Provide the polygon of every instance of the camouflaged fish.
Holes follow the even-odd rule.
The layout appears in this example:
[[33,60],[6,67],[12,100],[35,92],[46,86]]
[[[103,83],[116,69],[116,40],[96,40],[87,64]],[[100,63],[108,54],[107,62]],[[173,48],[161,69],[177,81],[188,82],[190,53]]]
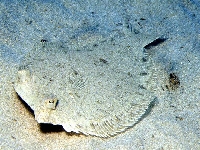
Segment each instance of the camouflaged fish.
[[142,44],[139,40],[134,42],[134,38],[129,37],[116,40],[108,40],[94,44],[93,50],[86,47],[77,49],[70,48],[60,43],[50,43],[46,42],[41,44],[37,44],[36,47],[27,54],[22,62],[18,72],[18,78],[14,85],[15,90],[18,94],[33,110],[38,123],[50,123],[54,125],[62,125],[67,132],[73,132],[102,137],[108,137],[113,136],[133,126],[141,120],[151,107],[152,102],[154,102],[155,97],[152,93],[148,91],[148,81],[152,74],[150,70],[152,63],[142,61]]

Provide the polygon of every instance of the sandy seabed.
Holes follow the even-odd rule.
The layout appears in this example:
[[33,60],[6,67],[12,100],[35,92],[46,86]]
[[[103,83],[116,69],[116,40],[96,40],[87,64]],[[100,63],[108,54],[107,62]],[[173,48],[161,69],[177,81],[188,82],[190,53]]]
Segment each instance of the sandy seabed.
[[[180,1],[176,0],[154,1],[140,1],[136,0],[124,2],[122,1],[76,1],[72,1],[60,0],[55,2],[51,1],[15,1],[0,0],[0,7],[0,90],[1,97],[0,104],[0,149],[5,150],[12,150],[52,149],[56,150],[89,149],[156,149],[164,150],[175,149],[187,150],[192,149],[196,150],[200,148],[200,60],[200,2],[196,1]],[[180,81],[180,85],[176,91],[159,90],[156,94],[158,102],[147,117],[125,132],[107,139],[72,133],[66,133],[61,127],[52,127],[47,131],[41,128],[48,128],[40,126],[35,120],[34,116],[28,108],[20,99],[13,88],[13,84],[16,80],[18,67],[24,55],[33,50],[35,44],[45,40],[52,42],[65,41],[69,42],[69,48],[74,49],[78,49],[98,42],[100,36],[104,39],[116,39],[120,37],[135,36],[135,38],[141,34],[162,36],[167,39],[162,46],[156,47],[153,53],[153,58],[160,67],[170,72],[175,72],[178,76]],[[142,47],[154,40],[148,37],[140,42]],[[117,43],[122,46],[125,43]]]

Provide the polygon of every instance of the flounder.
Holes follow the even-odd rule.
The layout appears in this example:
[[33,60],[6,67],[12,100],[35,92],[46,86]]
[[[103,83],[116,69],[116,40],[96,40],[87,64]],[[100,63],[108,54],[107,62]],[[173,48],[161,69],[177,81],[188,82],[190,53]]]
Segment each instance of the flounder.
[[104,41],[94,45],[93,51],[85,46],[83,50],[70,49],[62,43],[45,43],[39,44],[24,57],[18,72],[18,78],[14,85],[14,87],[19,96],[33,109],[37,123],[50,123],[54,125],[62,125],[67,132],[71,132],[82,133],[86,135],[92,135],[102,137],[110,137],[122,132],[139,122],[151,108],[152,104],[155,100],[155,96],[146,88],[150,77],[152,73],[149,68],[152,66],[151,62],[142,62],[142,47],[140,48],[140,42],[133,43],[133,39],[130,38]]

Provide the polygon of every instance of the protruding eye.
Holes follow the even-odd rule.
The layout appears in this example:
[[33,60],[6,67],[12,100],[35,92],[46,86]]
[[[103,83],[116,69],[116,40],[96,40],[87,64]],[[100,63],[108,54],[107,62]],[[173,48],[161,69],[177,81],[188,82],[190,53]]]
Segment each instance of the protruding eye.
[[54,103],[54,100],[49,100],[49,103]]
[[56,106],[58,101],[55,97],[54,99],[48,99],[45,101],[47,109],[48,108],[49,109],[54,109],[52,110],[56,109]]

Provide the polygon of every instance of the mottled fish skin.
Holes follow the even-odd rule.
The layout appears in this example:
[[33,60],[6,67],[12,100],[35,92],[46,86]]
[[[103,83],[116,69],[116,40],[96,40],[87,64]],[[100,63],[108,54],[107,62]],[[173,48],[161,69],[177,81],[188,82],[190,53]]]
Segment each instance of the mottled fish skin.
[[[135,48],[133,43],[132,49],[122,46],[116,46],[112,49],[108,49],[109,46],[114,46],[111,40],[107,42],[92,51],[76,51],[61,47],[59,43],[55,44],[51,43],[45,46],[36,45],[36,48],[27,55],[21,65],[25,65],[28,67],[18,71],[18,79],[15,84],[14,87],[19,96],[34,110],[36,120],[40,123],[50,123],[56,125],[62,125],[64,129],[68,132],[84,133],[86,135],[92,135],[102,137],[110,137],[122,132],[138,123],[152,107],[152,104],[155,100],[155,96],[148,89],[148,81],[152,74],[149,68],[151,68],[151,62],[146,63],[142,62],[142,50]],[[126,42],[130,47],[130,43],[134,40],[130,37],[126,40],[122,39],[114,42]],[[142,75],[141,72],[148,72]]]

